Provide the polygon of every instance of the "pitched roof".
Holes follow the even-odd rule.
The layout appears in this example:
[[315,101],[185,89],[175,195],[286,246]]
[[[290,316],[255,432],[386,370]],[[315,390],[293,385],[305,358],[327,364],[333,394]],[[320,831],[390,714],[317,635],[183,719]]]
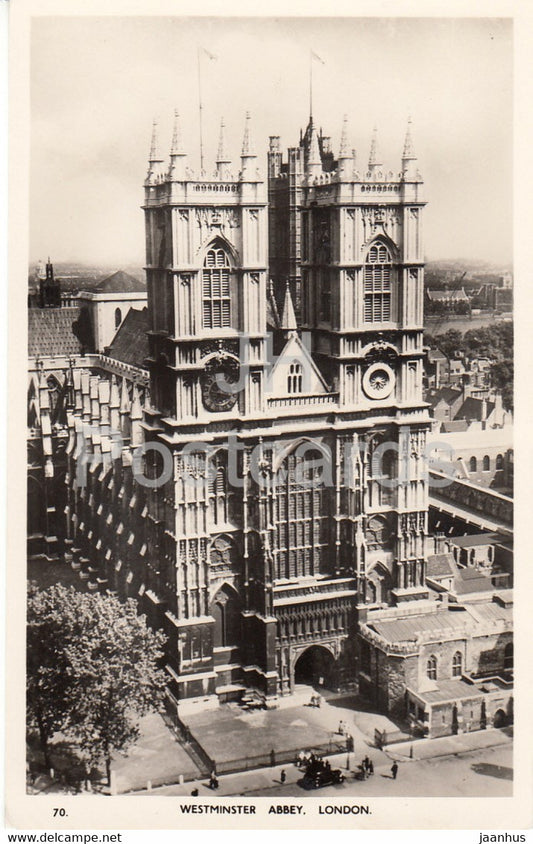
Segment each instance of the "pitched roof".
[[449,553],[443,553],[441,554],[428,555],[427,560],[427,576],[431,578],[449,577],[454,575],[453,556]]
[[458,594],[469,594],[478,592],[495,591],[495,587],[492,584],[490,578],[480,573],[478,570],[470,568],[458,568],[454,582],[454,591]]
[[147,334],[148,328],[148,309],[136,310],[131,307],[114,337],[108,351],[108,356],[114,359],[135,367],[146,368],[144,361],[148,357],[149,351]]
[[[472,397],[467,397],[456,413],[456,418],[461,419],[481,421],[483,417],[483,402],[484,400]],[[486,418],[493,412],[495,405],[493,402],[486,401]]]
[[73,324],[78,318],[80,310],[76,307],[68,308],[28,308],[28,353],[29,357],[74,354],[79,354],[81,345],[71,329]]
[[441,401],[451,404],[461,396],[462,391],[460,390],[448,387],[443,387],[433,391],[429,392],[426,400],[427,400],[432,407],[434,407]]
[[454,420],[446,420],[442,422],[441,429],[443,433],[464,432],[468,431],[468,421],[465,419],[456,419]]
[[427,292],[429,299],[435,301],[468,301],[468,298],[463,287],[456,290],[436,290],[428,289]]
[[119,270],[102,281],[94,288],[94,292],[101,293],[134,292],[146,292],[146,285],[133,276],[121,270]]
[[430,349],[427,355],[430,362],[438,360],[443,360],[447,361],[448,359],[444,353],[438,349]]

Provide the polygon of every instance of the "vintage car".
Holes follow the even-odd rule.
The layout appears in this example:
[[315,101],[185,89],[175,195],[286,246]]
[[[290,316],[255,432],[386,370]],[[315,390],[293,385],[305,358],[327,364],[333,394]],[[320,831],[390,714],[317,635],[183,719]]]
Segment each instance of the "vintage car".
[[301,786],[308,790],[342,783],[345,778],[340,769],[333,769],[327,764],[320,762],[319,764],[309,765],[303,778],[300,782]]

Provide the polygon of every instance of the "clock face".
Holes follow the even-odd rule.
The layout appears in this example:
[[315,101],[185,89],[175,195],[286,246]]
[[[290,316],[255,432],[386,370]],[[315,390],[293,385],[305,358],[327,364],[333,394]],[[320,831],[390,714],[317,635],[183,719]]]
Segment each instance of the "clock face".
[[367,397],[376,400],[384,399],[388,398],[394,389],[395,381],[394,371],[387,364],[381,363],[375,363],[368,368],[363,377],[363,389]]
[[237,402],[239,390],[231,391],[231,386],[237,385],[239,378],[239,364],[235,359],[229,356],[218,356],[209,360],[201,377],[201,386],[203,406],[210,412],[219,412],[231,410]]

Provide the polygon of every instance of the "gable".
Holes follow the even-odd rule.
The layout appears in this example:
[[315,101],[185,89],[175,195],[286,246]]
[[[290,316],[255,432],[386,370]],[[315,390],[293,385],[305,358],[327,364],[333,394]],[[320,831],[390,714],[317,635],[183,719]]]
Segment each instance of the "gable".
[[295,394],[324,394],[329,392],[327,386],[310,354],[297,335],[292,335],[287,341],[281,353],[277,358],[267,379],[265,387],[266,394],[273,398],[289,396]]

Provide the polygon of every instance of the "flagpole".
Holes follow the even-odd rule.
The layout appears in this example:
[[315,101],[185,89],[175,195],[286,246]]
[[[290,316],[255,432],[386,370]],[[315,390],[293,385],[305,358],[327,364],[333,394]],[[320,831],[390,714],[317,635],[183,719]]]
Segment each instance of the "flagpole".
[[310,120],[312,120],[313,112],[313,71],[312,73],[313,67],[313,55],[311,50],[310,53]]
[[198,46],[197,51],[198,82],[199,102],[199,120],[200,142],[200,171],[203,172],[204,168],[203,136],[202,121],[202,116],[203,108],[202,99],[201,76],[200,53],[200,49]]

